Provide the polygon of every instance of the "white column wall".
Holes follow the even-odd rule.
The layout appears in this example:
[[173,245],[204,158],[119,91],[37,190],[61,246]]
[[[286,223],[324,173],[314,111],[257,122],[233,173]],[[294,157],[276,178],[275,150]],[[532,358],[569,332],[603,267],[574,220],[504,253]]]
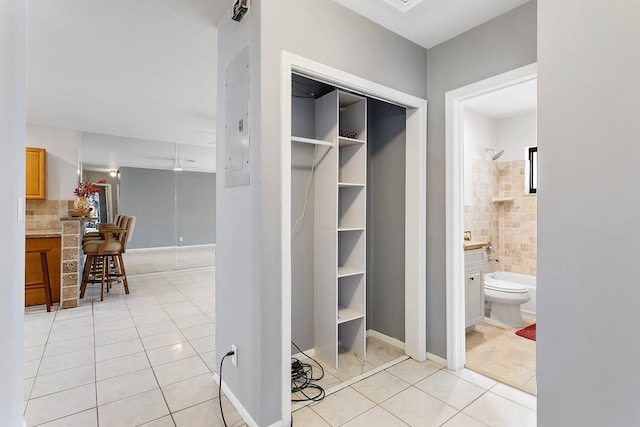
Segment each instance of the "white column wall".
[[0,157],[0,197],[3,201],[0,205],[0,222],[2,226],[2,252],[0,257],[1,287],[0,308],[0,409],[0,426],[18,427],[23,425],[23,386],[24,258],[24,205],[19,202],[19,198],[24,198],[25,186],[25,138],[26,116],[26,2],[19,0],[0,0],[0,141],[3,153]]
[[562,426],[630,426],[640,424],[638,342],[638,304],[640,293],[637,264],[640,253],[640,86],[640,1],[622,0],[612,2],[572,0],[539,0],[538,81],[539,96],[538,127],[539,180],[538,193],[538,333],[537,338],[538,425],[547,427]]

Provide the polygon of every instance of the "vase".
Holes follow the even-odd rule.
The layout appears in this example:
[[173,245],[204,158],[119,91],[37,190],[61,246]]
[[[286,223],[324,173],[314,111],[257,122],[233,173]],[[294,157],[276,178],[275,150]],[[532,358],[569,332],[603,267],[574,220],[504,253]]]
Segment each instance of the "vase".
[[75,214],[80,215],[85,215],[89,214],[91,207],[91,205],[88,199],[84,197],[77,197],[73,204],[73,209]]

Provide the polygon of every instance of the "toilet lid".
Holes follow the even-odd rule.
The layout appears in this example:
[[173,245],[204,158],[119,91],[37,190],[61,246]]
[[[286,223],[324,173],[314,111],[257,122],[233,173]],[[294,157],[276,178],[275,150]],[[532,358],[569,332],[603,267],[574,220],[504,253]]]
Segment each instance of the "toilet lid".
[[524,293],[528,292],[528,288],[522,285],[512,282],[493,279],[485,279],[485,289],[487,289],[501,292],[514,293]]

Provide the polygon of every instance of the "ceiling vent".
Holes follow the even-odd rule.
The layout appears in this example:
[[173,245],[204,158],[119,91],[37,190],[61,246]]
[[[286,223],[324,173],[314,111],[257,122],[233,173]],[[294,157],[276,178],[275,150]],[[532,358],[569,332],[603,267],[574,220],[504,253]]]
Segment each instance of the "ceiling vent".
[[384,0],[384,2],[394,7],[403,12],[406,12],[415,6],[423,1],[424,0]]

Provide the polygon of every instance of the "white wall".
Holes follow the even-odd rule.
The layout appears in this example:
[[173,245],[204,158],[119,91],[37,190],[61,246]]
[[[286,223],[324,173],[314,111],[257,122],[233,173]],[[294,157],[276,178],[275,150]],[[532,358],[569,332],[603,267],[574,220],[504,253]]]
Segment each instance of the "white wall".
[[640,2],[633,0],[586,2],[579,0],[539,0],[538,131],[539,168],[538,207],[538,330],[537,351],[538,425],[547,427],[562,426],[631,426],[640,424],[638,341],[638,302],[640,298],[638,275],[640,203],[639,161],[640,157],[640,51],[637,44],[640,39]]
[[504,149],[504,154],[500,157],[498,161],[509,161],[524,160],[528,158],[526,147],[537,146],[537,112],[532,112],[511,117],[497,120],[497,135],[496,146],[500,149]]
[[24,210],[24,205],[20,206],[18,202],[19,197],[24,198],[25,186],[25,137],[26,115],[26,3],[21,0],[1,0],[0,5],[0,139],[2,146],[2,155],[0,159],[0,196],[0,222],[2,226],[2,252],[0,258],[0,269],[2,273],[0,305],[0,361],[0,426],[18,427],[23,425],[23,352],[24,336],[23,332],[24,304],[24,218],[18,219],[18,210]]
[[81,139],[81,132],[57,128],[33,125],[29,125],[26,132],[27,146],[46,149],[46,196],[47,200],[71,200],[75,198],[73,192],[77,185],[78,178],[77,173],[78,155]]
[[465,109],[463,120],[464,162],[464,186],[463,190],[464,196],[464,205],[472,205],[472,159],[489,159],[488,155],[485,152],[485,148],[489,147],[496,148],[498,135],[497,130],[497,120],[474,111]]

